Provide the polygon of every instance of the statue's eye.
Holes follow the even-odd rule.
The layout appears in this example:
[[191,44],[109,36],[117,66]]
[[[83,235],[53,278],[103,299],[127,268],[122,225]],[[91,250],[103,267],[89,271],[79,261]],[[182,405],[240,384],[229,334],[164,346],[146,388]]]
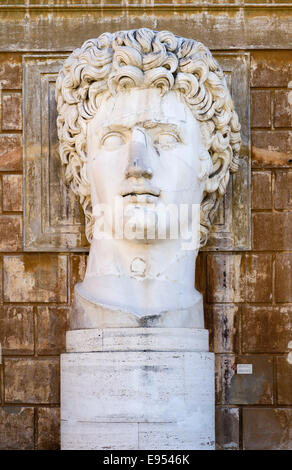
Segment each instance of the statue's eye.
[[179,137],[175,134],[171,132],[163,132],[158,135],[155,140],[155,143],[162,147],[168,148],[172,147],[178,143],[179,141]]
[[112,150],[117,148],[125,143],[125,140],[122,134],[118,132],[108,132],[102,139],[101,144],[107,149]]

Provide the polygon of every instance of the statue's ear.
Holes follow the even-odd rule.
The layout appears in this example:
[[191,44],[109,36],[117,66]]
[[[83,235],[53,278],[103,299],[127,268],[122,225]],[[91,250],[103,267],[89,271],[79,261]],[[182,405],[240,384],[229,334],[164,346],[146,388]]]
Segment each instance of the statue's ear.
[[229,155],[230,153],[230,158],[218,158],[216,164],[217,165],[213,165],[213,169],[211,174],[207,181],[206,188],[208,192],[214,192],[218,190],[218,194],[222,197],[225,193],[230,176],[230,163],[232,155],[232,151],[230,146]]

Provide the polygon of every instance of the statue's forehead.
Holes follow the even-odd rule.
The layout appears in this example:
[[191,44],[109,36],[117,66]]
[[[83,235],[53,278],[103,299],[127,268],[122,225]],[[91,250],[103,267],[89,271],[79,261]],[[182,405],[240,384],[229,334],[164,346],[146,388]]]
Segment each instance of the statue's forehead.
[[171,91],[162,96],[160,90],[156,88],[150,88],[146,89],[131,89],[125,92],[119,92],[115,95],[106,98],[102,101],[91,125],[101,126],[120,125],[131,127],[138,122],[154,121],[179,125],[185,124],[190,119],[194,119],[190,111],[177,92]]

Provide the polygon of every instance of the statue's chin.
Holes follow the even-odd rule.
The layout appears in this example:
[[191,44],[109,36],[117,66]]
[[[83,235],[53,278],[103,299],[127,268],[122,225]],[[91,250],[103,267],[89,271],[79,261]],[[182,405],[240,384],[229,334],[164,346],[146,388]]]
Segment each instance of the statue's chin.
[[164,222],[159,220],[158,214],[151,209],[146,206],[142,207],[136,207],[125,217],[123,225],[123,240],[132,240],[150,243],[156,241],[162,241],[168,238],[169,228],[169,223],[166,227]]
[[126,224],[124,227],[124,234],[123,239],[125,240],[139,242],[143,243],[147,243],[147,244],[156,242],[166,240],[167,236],[160,236],[158,229],[158,223],[150,224],[141,224],[138,219],[134,227],[129,230],[129,228]]

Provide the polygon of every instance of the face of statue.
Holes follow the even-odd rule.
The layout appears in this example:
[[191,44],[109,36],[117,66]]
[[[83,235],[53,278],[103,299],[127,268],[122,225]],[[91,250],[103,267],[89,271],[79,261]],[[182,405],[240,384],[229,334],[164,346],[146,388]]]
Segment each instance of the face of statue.
[[[122,207],[128,209],[124,212],[123,227],[134,221],[139,234],[144,236],[135,237],[148,242],[155,231],[157,238],[157,208],[163,209],[172,205],[199,205],[202,199],[204,183],[203,173],[207,174],[210,167],[211,160],[203,145],[199,124],[196,120],[178,92],[172,91],[162,96],[157,88],[131,89],[103,99],[94,118],[88,121],[87,134],[87,175],[90,182],[93,213],[97,215],[96,206],[102,204],[110,210],[103,213],[107,230],[115,232],[111,215],[118,216],[117,212]],[[168,229],[170,222],[166,216]]]

